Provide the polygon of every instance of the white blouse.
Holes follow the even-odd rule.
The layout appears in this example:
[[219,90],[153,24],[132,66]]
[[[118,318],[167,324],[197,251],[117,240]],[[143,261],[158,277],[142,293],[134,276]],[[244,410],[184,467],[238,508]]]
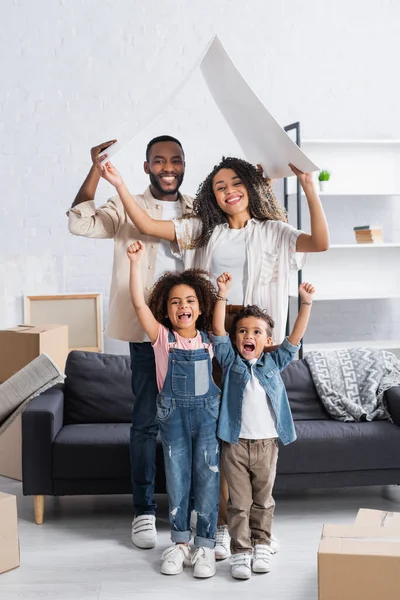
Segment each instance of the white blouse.
[[[299,235],[303,232],[282,221],[250,219],[246,225],[247,233],[246,238],[247,284],[241,304],[245,305],[256,304],[262,309],[266,309],[275,322],[274,343],[281,343],[284,338],[287,318],[290,272],[300,270],[305,264],[306,254],[296,252],[296,242]],[[194,241],[201,233],[201,221],[197,218],[183,218],[174,220],[177,242],[175,250],[184,262],[185,269],[196,267],[211,271],[213,256],[218,251],[218,247],[226,240],[230,230],[227,223],[216,226],[206,246],[199,248],[193,248]]]

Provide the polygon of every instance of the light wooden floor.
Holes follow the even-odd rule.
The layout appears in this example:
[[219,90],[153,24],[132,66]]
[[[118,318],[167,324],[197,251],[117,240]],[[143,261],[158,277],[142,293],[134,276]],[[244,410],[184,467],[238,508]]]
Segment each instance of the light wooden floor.
[[188,568],[180,575],[172,577],[162,576],[159,572],[161,552],[169,545],[166,496],[159,496],[158,530],[159,538],[157,548],[147,551],[134,548],[130,542],[131,507],[130,496],[46,498],[45,523],[40,527],[33,523],[33,499],[22,497],[20,483],[0,477],[0,490],[17,495],[18,499],[21,566],[13,571],[0,575],[0,600],[24,599],[101,600],[131,600],[135,598],[169,600],[173,598],[239,600],[254,598],[273,600],[317,600],[317,570],[316,556],[322,525],[326,523],[351,523],[360,507],[400,511],[400,490],[396,488],[358,488],[343,490],[318,491],[278,496],[274,531],[281,544],[281,551],[274,557],[272,573],[264,575],[254,575],[248,582],[231,579],[228,560],[218,563],[216,576],[207,580],[195,580]]

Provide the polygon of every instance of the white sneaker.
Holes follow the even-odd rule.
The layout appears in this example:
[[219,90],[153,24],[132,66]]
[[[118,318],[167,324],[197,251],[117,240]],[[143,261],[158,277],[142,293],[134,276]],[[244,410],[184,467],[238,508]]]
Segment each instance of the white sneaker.
[[231,573],[233,578],[240,579],[249,579],[251,576],[251,554],[243,553],[239,553],[231,556],[230,562],[231,568]]
[[271,559],[272,553],[268,545],[257,544],[254,548],[252,567],[253,572],[258,573],[266,573],[270,572],[271,568]]
[[193,533],[196,533],[197,523],[197,512],[194,510],[191,511],[190,520],[190,527]]
[[193,567],[193,573],[194,577],[203,578],[208,578],[214,576],[216,572],[215,553],[214,548],[202,547],[198,547],[193,554],[191,560]]
[[280,546],[278,541],[276,537],[271,533],[270,536],[270,543],[269,548],[272,554],[274,554],[278,551]]
[[217,527],[215,539],[216,540],[215,551],[215,556],[216,560],[223,560],[229,557],[230,553],[230,536],[228,531],[228,527],[226,525],[222,525]]
[[190,564],[190,551],[188,546],[184,544],[175,544],[164,551],[162,555],[162,560],[161,573],[168,575],[175,575],[181,573],[183,569],[183,567]]
[[131,536],[133,544],[138,547],[144,549],[149,549],[155,547],[157,539],[156,522],[154,515],[140,515],[135,517],[132,523],[132,531]]

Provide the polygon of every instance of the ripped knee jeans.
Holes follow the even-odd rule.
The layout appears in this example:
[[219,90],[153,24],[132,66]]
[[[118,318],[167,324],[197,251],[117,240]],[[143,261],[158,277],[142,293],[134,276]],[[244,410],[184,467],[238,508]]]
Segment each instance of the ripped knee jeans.
[[169,503],[169,518],[171,530],[171,541],[176,542],[189,542],[191,537],[190,524],[190,499],[192,493],[194,504],[194,509],[198,514],[196,534],[194,542],[196,546],[214,547],[219,505],[219,483],[220,445],[216,434],[220,400],[219,394],[204,398],[181,399],[159,396],[157,400],[157,415],[163,447],[165,470]]

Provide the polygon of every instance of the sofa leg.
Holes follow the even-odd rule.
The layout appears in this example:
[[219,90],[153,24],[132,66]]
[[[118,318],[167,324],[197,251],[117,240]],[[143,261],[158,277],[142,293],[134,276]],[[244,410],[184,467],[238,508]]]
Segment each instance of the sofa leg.
[[44,512],[44,504],[45,496],[43,495],[35,495],[34,498],[34,507],[35,523],[40,526],[43,522]]

